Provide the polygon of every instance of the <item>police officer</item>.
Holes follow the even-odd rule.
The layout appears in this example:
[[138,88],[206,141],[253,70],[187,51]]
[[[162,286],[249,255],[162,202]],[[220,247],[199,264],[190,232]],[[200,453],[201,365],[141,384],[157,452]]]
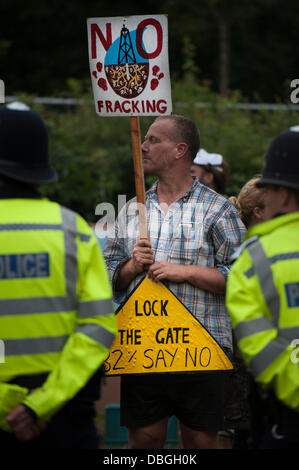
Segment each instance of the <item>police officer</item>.
[[97,448],[98,436],[94,423],[94,402],[99,396],[101,369],[115,335],[115,320],[111,298],[112,294],[104,261],[94,234],[85,221],[76,213],[38,195],[37,185],[50,183],[56,180],[56,174],[49,164],[47,133],[45,126],[39,115],[22,103],[14,103],[0,108],[0,333],[2,356],[0,363],[0,447],[67,448]]
[[268,410],[260,423],[262,431],[257,444],[262,448],[296,448],[299,444],[299,360],[298,356],[299,332],[299,155],[299,126],[289,129],[279,134],[273,141],[266,155],[263,173],[256,186],[265,187],[264,208],[265,222],[255,226],[246,233],[245,240],[238,253],[234,256],[236,260],[229,275],[226,300],[239,348],[257,386],[262,402],[261,410]]

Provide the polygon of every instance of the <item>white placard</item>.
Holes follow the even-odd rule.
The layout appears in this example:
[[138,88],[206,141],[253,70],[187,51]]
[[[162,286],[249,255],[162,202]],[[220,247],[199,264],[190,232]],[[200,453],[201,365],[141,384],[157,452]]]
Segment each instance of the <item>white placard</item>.
[[168,53],[168,32],[167,15],[150,15],[148,16],[137,16],[102,18],[91,18],[87,20],[90,70],[96,111],[99,116],[131,116],[154,115],[171,115],[172,108]]

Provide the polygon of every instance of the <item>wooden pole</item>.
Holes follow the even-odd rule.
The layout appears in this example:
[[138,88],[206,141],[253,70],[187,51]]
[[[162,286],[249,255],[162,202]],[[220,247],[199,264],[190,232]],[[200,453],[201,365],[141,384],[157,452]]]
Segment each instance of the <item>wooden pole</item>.
[[136,196],[138,204],[138,219],[140,235],[140,239],[148,239],[147,217],[146,206],[144,176],[142,158],[141,146],[140,125],[138,116],[130,116],[131,135],[132,145],[134,166],[135,184],[136,192]]

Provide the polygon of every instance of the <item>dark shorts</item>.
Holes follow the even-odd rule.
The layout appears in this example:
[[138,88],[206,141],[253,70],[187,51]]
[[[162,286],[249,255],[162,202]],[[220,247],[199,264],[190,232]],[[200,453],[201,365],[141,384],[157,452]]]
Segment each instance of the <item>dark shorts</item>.
[[205,372],[194,374],[179,374],[129,375],[121,377],[121,404],[120,417],[121,425],[129,427],[143,427],[154,423],[166,417],[174,415],[186,426],[199,431],[215,431],[222,430],[224,426],[224,388],[223,381],[225,375],[221,372]]

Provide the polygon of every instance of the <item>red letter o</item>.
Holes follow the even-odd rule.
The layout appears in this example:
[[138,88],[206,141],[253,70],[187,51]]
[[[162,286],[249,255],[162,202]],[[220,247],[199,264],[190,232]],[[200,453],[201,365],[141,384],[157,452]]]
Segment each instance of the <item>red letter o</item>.
[[[145,59],[153,59],[157,57],[161,53],[163,40],[163,33],[161,25],[158,21],[152,18],[144,20],[139,24],[137,28],[136,41],[136,45],[139,55]],[[157,34],[157,47],[155,51],[151,53],[147,53],[144,49],[142,45],[142,36],[144,30],[149,24],[155,27]]]

